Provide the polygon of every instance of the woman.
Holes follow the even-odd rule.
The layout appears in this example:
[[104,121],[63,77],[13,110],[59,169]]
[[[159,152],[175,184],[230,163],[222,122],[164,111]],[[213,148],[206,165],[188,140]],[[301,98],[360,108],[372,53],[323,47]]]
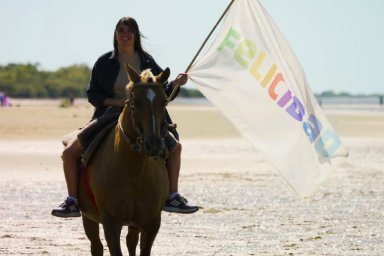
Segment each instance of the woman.
[[[79,132],[78,136],[72,139],[65,148],[62,155],[63,163],[63,167],[67,184],[68,196],[62,204],[57,208],[52,210],[52,215],[59,217],[78,217],[80,214],[77,196],[78,170],[77,163],[83,151],[89,144],[92,138],[104,127],[117,119],[120,112],[125,105],[126,97],[126,86],[129,81],[124,65],[125,62],[129,63],[138,73],[149,68],[155,76],[163,71],[148,53],[143,50],[141,43],[142,36],[137,23],[132,17],[123,17],[117,22],[113,38],[114,50],[103,55],[97,60],[92,70],[92,74],[87,92],[89,102],[95,106],[95,111],[91,122]],[[187,200],[178,194],[178,181],[180,169],[181,157],[181,145],[178,141],[178,135],[175,129],[172,132],[173,136],[167,136],[165,143],[169,151],[169,156],[166,160],[170,186],[170,194],[165,206],[164,210],[171,212],[186,213],[192,213],[197,211],[198,207],[188,205]],[[181,74],[172,82],[164,86],[168,95],[169,95],[175,86],[179,86],[184,85],[187,81],[187,74]],[[168,113],[166,123],[172,123]]]

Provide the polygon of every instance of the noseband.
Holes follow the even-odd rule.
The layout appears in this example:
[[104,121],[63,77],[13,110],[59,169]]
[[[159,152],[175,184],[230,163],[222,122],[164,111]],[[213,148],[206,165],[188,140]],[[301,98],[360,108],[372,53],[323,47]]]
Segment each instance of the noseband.
[[140,135],[136,138],[136,140],[134,144],[132,140],[131,140],[122,127],[119,121],[118,123],[118,127],[122,134],[125,140],[130,146],[132,151],[136,152],[140,152],[142,151],[143,137],[144,136]]

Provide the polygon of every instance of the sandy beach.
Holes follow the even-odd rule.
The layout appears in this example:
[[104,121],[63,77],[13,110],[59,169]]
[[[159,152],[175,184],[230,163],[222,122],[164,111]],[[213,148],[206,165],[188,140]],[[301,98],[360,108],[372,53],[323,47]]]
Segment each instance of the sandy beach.
[[[202,207],[197,213],[190,215],[163,213],[161,227],[153,247],[153,255],[171,256],[192,255],[306,255],[382,255],[384,248],[384,110],[377,107],[371,109],[331,108],[324,105],[324,111],[348,150],[350,155],[312,197],[304,199],[294,192],[261,153],[256,150],[236,132],[235,128],[210,104],[192,104],[177,102],[170,105],[169,110],[181,136],[183,146],[180,191],[190,202]],[[62,219],[51,216],[51,209],[59,204],[67,196],[60,156],[62,148],[61,139],[63,135],[84,125],[90,118],[93,108],[83,100],[77,101],[74,107],[60,109],[58,101],[21,101],[13,101],[13,107],[0,109],[0,255],[90,255],[89,242],[84,233],[81,218],[71,219]],[[124,255],[128,255],[125,245],[126,229],[123,229],[121,240]],[[109,255],[104,237],[102,239],[105,249],[105,255]]]

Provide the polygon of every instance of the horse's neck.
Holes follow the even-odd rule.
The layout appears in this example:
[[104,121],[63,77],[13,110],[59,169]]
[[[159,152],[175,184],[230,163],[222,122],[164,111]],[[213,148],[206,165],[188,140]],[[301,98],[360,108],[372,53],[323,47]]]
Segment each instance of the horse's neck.
[[[121,171],[126,175],[137,175],[143,167],[144,161],[146,157],[142,152],[138,152],[132,149],[132,145],[136,145],[139,135],[133,125],[130,111],[127,105],[123,110],[119,117],[118,123],[115,129],[114,140],[113,144],[115,161],[125,163],[129,162],[129,167],[130,172],[125,169]],[[117,127],[120,125],[122,127]]]

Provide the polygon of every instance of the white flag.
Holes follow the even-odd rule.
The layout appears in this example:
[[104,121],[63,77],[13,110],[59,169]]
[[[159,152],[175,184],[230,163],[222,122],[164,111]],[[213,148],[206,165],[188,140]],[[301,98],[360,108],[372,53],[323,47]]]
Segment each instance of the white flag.
[[188,75],[198,88],[235,126],[253,145],[266,155],[269,160],[294,189],[301,194],[306,196],[313,192],[329,175],[336,165],[337,160],[348,155],[339,137],[334,131],[327,120],[311,91],[302,68],[295,55],[283,36],[266,11],[257,0],[235,0],[225,18],[221,30],[206,54],[199,59],[191,68]]

